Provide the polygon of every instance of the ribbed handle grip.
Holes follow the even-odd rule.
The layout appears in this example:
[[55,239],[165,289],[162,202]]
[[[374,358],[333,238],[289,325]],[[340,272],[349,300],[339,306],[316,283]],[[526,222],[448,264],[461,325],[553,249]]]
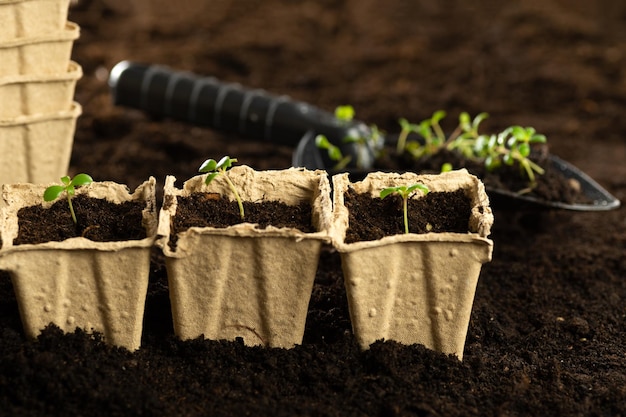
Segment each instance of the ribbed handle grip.
[[325,134],[333,143],[340,144],[351,129],[363,129],[362,124],[357,122],[351,123],[340,122],[332,114],[302,102],[294,101],[285,96],[273,96],[262,90],[249,89],[233,83],[225,83],[211,77],[201,77],[191,73],[174,71],[166,67],[155,65],[146,65],[124,61],[116,65],[111,72],[109,83],[115,104],[139,109],[155,115],[168,117],[200,126],[210,127],[226,132],[237,133],[247,138],[265,140],[287,145],[296,146],[306,132],[312,131],[318,134]]

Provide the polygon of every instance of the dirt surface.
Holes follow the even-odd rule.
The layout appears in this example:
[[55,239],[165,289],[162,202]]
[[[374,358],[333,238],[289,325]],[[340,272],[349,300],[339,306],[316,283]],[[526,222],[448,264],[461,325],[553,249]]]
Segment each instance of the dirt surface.
[[50,241],[62,241],[69,238],[81,236],[94,241],[104,242],[124,240],[143,240],[147,235],[142,219],[142,210],[146,209],[144,203],[132,201],[128,201],[121,204],[112,203],[104,199],[90,198],[84,195],[79,195],[72,199],[72,205],[76,218],[75,224],[68,206],[68,201],[63,198],[57,201],[48,208],[37,206],[23,207],[18,212],[18,223],[19,227],[17,236],[14,240],[13,245],[42,243]]
[[[349,226],[346,232],[345,243],[351,243],[359,241],[377,240],[387,236],[405,233],[403,199],[397,192],[387,196],[383,199],[373,198],[369,193],[360,194],[351,189],[344,194],[345,205],[349,212]],[[407,226],[410,233],[444,232],[467,233],[469,221],[471,214],[471,202],[462,189],[452,192],[430,192],[419,198],[408,198],[407,203]]]
[[[77,128],[70,175],[86,171],[97,180],[113,180],[135,187],[153,174],[161,184],[168,173],[182,180],[194,175],[202,160],[228,154],[257,169],[290,167],[291,148],[258,143],[167,120],[152,120],[140,112],[112,107],[106,81],[110,68],[122,59],[157,63],[291,96],[329,110],[340,104],[352,103],[359,118],[390,132],[398,132],[397,118],[420,120],[443,108],[454,118],[461,111],[490,113],[484,128],[496,131],[512,124],[530,125],[548,136],[552,152],[580,167],[621,200],[626,198],[626,117],[626,4],[613,0],[446,1],[294,1],[106,0],[80,0],[69,16],[83,28],[72,57],[83,67],[85,76],[77,85],[76,100],[85,107]],[[112,348],[81,332],[64,336],[51,328],[36,342],[24,337],[12,288],[5,274],[0,281],[0,415],[150,415],[481,416],[615,416],[626,415],[626,222],[623,209],[599,213],[517,209],[495,209],[493,261],[482,268],[462,362],[419,347],[382,342],[361,353],[351,334],[338,255],[328,250],[323,253],[310,306],[304,342],[292,350],[249,348],[237,342],[200,341],[180,342],[173,338],[162,257],[154,253],[142,348],[134,353]]]

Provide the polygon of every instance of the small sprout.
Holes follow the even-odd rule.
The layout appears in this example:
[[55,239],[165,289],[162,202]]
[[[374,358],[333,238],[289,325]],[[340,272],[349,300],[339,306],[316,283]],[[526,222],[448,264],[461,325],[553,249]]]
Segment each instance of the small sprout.
[[[383,146],[383,137],[376,125],[370,125],[368,131],[366,132],[351,129],[348,136],[344,137],[342,142],[348,144],[352,143],[356,145],[357,159],[355,162],[357,168],[365,168],[364,160],[368,160],[367,153],[375,152],[379,151]],[[335,117],[341,122],[346,124],[353,121],[355,114],[354,106],[348,105],[340,105],[335,110]],[[334,169],[343,169],[352,161],[350,156],[342,157],[335,157],[334,161],[338,161],[337,165]],[[329,156],[332,149],[329,148]]]
[[441,171],[442,173],[449,172],[453,170],[453,167],[451,163],[445,162],[447,163],[443,163],[441,167]]
[[[350,105],[343,105],[336,108],[334,114],[335,118],[342,124],[348,128],[347,136],[342,139],[342,143],[347,144],[356,144],[355,150],[356,156],[355,164],[357,168],[366,168],[364,161],[370,160],[369,154],[378,152],[383,148],[384,142],[384,138],[376,125],[370,125],[369,129],[360,127],[356,128],[349,123],[353,121],[355,113],[354,108]],[[341,170],[348,166],[352,160],[352,155],[348,155],[344,156],[339,146],[334,145],[325,135],[320,134],[315,137],[315,144],[320,149],[327,150],[329,158],[335,162],[334,170]]]
[[43,199],[48,202],[56,200],[63,192],[66,192],[70,212],[74,223],[77,224],[77,220],[72,203],[72,198],[75,194],[75,187],[89,184],[93,182],[92,177],[84,173],[82,174],[77,174],[73,179],[68,176],[65,176],[61,178],[62,185],[53,185],[45,189]]
[[350,154],[344,157],[341,150],[339,147],[332,144],[325,135],[317,135],[315,139],[316,146],[320,149],[327,150],[329,158],[336,163],[334,167],[335,170],[340,170],[344,168],[348,165],[351,160]]
[[402,186],[390,187],[383,189],[380,193],[380,198],[383,199],[390,195],[395,194],[400,195],[403,200],[403,214],[405,233],[408,234],[409,232],[408,217],[408,200],[410,196],[414,191],[418,189],[425,195],[429,192],[428,187],[423,184],[418,183],[408,186]]
[[238,205],[241,218],[243,220],[245,216],[243,204],[238,192],[236,188],[226,173],[227,170],[232,167],[233,163],[237,162],[236,158],[231,158],[228,156],[224,156],[218,161],[212,159],[208,159],[199,167],[199,172],[203,172],[208,173],[204,183],[207,185],[216,177],[223,174],[228,185],[235,197]]
[[423,139],[425,143],[412,142],[404,145],[404,149],[410,153],[415,158],[419,158],[426,155],[431,155],[435,153],[444,146],[446,139],[445,135],[441,127],[440,122],[446,115],[445,111],[440,110],[433,113],[433,114],[429,119],[425,119],[415,126],[415,133],[419,134]]
[[336,108],[334,114],[337,119],[346,122],[352,121],[354,117],[355,113],[355,112],[354,108],[350,105],[342,105],[337,107]]
[[401,127],[401,131],[399,135],[396,149],[398,154],[402,154],[405,151],[407,138],[408,138],[409,134],[414,133],[419,133],[420,126],[416,124],[410,123],[407,119],[401,118],[398,121]]

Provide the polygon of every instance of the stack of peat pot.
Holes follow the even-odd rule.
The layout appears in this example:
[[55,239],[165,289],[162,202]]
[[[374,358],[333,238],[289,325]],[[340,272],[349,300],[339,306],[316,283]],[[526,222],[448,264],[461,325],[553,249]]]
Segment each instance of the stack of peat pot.
[[73,142],[76,120],[81,112],[81,107],[73,99],[76,82],[82,75],[81,67],[70,60],[73,44],[79,35],[79,26],[67,21],[69,0],[0,0],[0,183],[48,183],[56,180],[67,173]]

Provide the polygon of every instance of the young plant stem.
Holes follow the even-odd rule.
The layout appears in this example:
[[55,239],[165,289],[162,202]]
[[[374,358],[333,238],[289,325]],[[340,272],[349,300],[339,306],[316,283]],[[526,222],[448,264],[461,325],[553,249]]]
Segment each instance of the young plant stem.
[[71,197],[69,191],[67,194],[67,197],[69,208],[74,224],[77,224],[77,218],[74,211]]
[[414,191],[418,189],[425,195],[429,192],[428,187],[421,183],[417,183],[409,186],[401,186],[389,187],[381,190],[380,194],[380,198],[383,199],[388,196],[392,194],[398,194],[403,200],[403,218],[405,234],[409,234],[408,213],[408,200],[410,196]]
[[226,174],[224,176],[227,183],[229,187],[233,193],[236,199],[239,208],[239,212],[242,220],[245,218],[245,214],[243,204],[238,192],[236,188],[232,182]]
[[233,163],[237,162],[237,158],[230,158],[229,156],[225,156],[218,161],[212,159],[208,159],[199,167],[199,172],[206,172],[208,174],[205,180],[205,184],[208,185],[213,179],[219,175],[223,175],[228,186],[235,196],[239,208],[240,218],[244,221],[245,215],[243,204],[237,189],[228,176],[226,171],[231,167]]
[[75,194],[75,187],[91,184],[93,181],[92,177],[86,174],[79,174],[72,178],[66,176],[62,177],[61,180],[62,185],[55,184],[45,189],[43,195],[44,201],[53,201],[59,197],[64,191],[67,196],[69,210],[74,224],[77,224],[77,219],[72,202],[72,198]]
[[403,214],[404,226],[405,234],[409,234],[408,217],[408,195],[404,195],[403,198]]

